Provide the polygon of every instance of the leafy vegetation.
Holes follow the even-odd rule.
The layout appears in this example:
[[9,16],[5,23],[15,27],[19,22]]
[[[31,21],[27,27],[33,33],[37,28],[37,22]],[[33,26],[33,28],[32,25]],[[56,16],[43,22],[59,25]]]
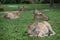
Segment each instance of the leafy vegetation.
[[[0,0],[0,3],[3,4],[20,4],[18,3],[25,4],[23,3],[27,4],[25,3],[29,4],[33,2],[36,4],[37,3],[50,3],[50,0],[31,0],[33,1],[29,0]],[[55,3],[59,3],[59,0],[54,0]]]

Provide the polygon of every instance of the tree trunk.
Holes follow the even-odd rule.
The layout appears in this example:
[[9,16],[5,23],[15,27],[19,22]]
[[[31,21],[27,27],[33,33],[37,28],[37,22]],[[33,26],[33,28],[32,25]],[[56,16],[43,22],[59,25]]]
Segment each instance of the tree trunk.
[[50,0],[50,5],[52,8],[54,4],[54,0]]

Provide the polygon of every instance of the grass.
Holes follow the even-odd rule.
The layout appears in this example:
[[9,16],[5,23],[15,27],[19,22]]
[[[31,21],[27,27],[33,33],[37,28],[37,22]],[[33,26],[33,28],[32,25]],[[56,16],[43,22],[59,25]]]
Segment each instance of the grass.
[[[51,8],[50,5],[51,4],[20,4],[16,5],[18,4],[13,5],[18,7],[8,7],[10,6],[6,4],[4,5],[0,5],[3,6],[4,10],[7,11],[12,11],[19,10],[18,6],[24,6],[24,10],[30,10],[39,9],[39,10],[43,9],[47,9]],[[56,9],[60,9],[60,6],[56,4],[55,3],[53,8]]]
[[[53,29],[56,33],[57,34],[53,36],[43,37],[44,38],[37,37],[39,38],[35,37],[30,37],[26,34],[28,33],[24,33],[27,31],[27,26],[33,22],[33,17],[35,16],[31,13],[33,12],[23,12],[18,19],[12,19],[14,20],[10,19],[7,19],[3,18],[4,14],[2,13],[0,13],[0,40],[60,40],[60,9],[57,8],[52,10],[46,11],[41,10],[41,12],[45,14],[45,15],[49,17],[49,21],[48,21],[52,26]],[[7,6],[6,4],[4,7],[6,11],[10,11],[14,9],[9,10],[10,8],[5,6]],[[33,4],[31,7],[31,9],[32,10],[35,8]],[[40,8],[44,9],[43,8],[43,7],[39,7]],[[28,9],[25,10],[29,10],[30,8]],[[39,6],[39,4],[35,4],[38,5]],[[37,5],[36,8],[38,8]],[[29,6],[32,4],[28,5]],[[41,5],[43,5],[42,3]],[[16,10],[15,8],[14,10]],[[25,5],[25,4],[24,3],[24,5]],[[46,4],[45,3],[45,5],[46,5]],[[45,7],[45,6],[44,5],[44,7]],[[33,7],[33,8],[32,9],[32,7]],[[47,7],[46,6],[46,8],[47,8]]]

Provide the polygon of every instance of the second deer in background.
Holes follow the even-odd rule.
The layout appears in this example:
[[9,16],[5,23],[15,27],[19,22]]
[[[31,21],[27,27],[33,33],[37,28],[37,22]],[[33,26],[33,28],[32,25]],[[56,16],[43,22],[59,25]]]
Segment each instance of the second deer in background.
[[23,10],[23,6],[19,6],[18,8],[20,9],[18,11],[8,12],[6,14],[4,17],[4,18],[13,19],[19,18],[19,16]]

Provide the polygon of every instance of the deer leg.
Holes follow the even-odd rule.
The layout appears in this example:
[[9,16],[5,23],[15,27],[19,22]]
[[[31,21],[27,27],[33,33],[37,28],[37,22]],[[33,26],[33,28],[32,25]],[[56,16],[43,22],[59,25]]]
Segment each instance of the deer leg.
[[41,31],[38,35],[38,37],[44,37],[44,35]]
[[31,29],[28,29],[28,35],[31,35],[32,34]]
[[56,34],[52,29],[51,25],[49,25],[47,26],[50,34],[52,35]]
[[48,22],[44,21],[46,22],[44,22],[49,31],[49,33],[53,35],[56,34],[53,30],[51,26]]

